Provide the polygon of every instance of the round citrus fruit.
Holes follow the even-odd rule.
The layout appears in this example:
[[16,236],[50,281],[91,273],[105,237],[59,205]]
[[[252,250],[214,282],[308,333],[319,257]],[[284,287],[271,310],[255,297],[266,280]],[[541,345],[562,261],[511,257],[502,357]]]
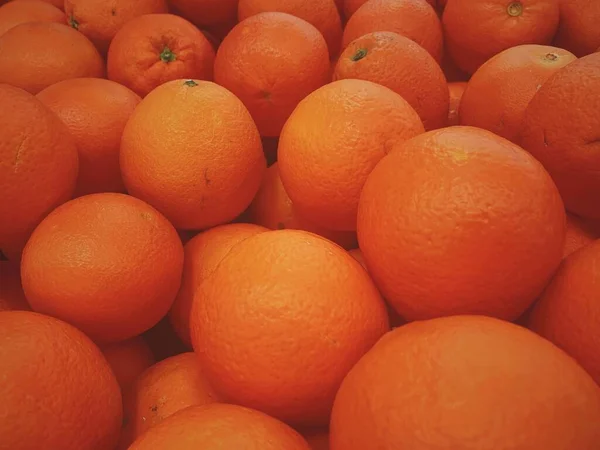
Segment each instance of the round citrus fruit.
[[449,96],[449,103],[448,126],[454,126],[459,125],[459,110],[462,97],[467,86],[467,82],[448,82]]
[[22,1],[13,1],[5,4],[0,7],[0,35],[17,25],[30,22],[46,22],[65,23],[65,16],[64,12],[49,3],[39,0],[24,0]]
[[560,10],[560,22],[557,34],[555,38],[555,45],[568,50],[580,57],[585,56],[596,51],[600,46],[600,29],[597,25],[600,20],[600,3],[595,0],[563,0],[559,2]]
[[9,261],[0,260],[0,311],[24,310],[26,311],[31,309],[25,297],[22,287],[20,275],[19,265]]
[[141,336],[138,336],[127,340],[104,346],[101,349],[111,368],[121,388],[122,392],[126,391],[142,372],[154,364],[154,357],[149,346]]

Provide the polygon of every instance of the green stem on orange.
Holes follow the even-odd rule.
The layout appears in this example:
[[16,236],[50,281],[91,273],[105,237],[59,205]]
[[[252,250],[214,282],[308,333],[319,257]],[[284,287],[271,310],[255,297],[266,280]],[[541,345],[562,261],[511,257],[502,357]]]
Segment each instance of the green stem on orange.
[[160,54],[160,59],[164,62],[168,63],[172,62],[176,60],[176,54],[171,51],[166,45]]
[[185,81],[184,84],[185,85],[189,87],[193,87],[198,86],[198,83],[193,80],[190,79],[190,80]]
[[69,25],[76,30],[80,29],[79,28],[79,22],[75,19],[73,15],[71,14],[68,21]]
[[360,60],[367,56],[368,51],[364,48],[359,48],[354,55],[352,55],[350,59],[355,62]]

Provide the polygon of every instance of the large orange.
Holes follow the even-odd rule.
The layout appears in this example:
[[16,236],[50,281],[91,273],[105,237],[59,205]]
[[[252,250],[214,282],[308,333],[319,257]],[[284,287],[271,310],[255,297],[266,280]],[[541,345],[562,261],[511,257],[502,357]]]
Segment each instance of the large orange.
[[558,191],[547,172],[532,156],[516,145],[487,131],[471,127],[452,127],[420,135],[398,146],[380,162],[370,175],[361,194],[358,213],[358,234],[360,246],[370,273],[383,295],[405,319],[412,320],[459,314],[486,314],[509,320],[518,318],[542,291],[561,261],[565,236],[565,210]]
[[238,0],[169,0],[170,4],[176,12],[180,15],[203,29],[218,29],[224,26],[226,27],[235,22],[237,17]]
[[567,222],[565,244],[563,248],[563,257],[566,257],[577,250],[590,244],[595,240],[600,238],[600,229],[598,229],[591,223],[571,214],[567,214]]
[[146,369],[154,364],[154,357],[150,348],[141,335],[127,340],[107,345],[101,348],[102,352],[110,365],[121,388],[124,393],[129,387]]
[[20,275],[19,265],[9,261],[0,260],[0,311],[25,310],[29,310],[31,309],[25,297],[22,287]]
[[358,9],[349,20],[345,28],[343,36],[343,47],[345,48],[353,41],[366,34],[379,31],[385,31],[394,32],[407,37],[420,45],[432,55],[437,61],[441,61],[443,46],[443,37],[441,24],[435,10],[424,0],[370,0]]
[[561,350],[523,327],[486,317],[458,316],[417,322],[398,328],[385,336],[358,362],[345,379],[336,397],[330,430],[331,450],[396,449],[427,450],[449,449],[490,450],[596,450],[600,441],[600,389],[583,369]]
[[126,187],[131,194],[146,201],[165,214],[176,227],[182,229],[204,229],[231,221],[245,210],[259,188],[266,166],[259,133],[249,113],[239,99],[226,89],[211,82],[196,80],[176,80],[159,86],[138,105],[124,130],[121,146],[121,168]]
[[122,180],[119,162],[120,143],[124,127],[134,109],[141,100],[139,96],[125,87],[114,82],[96,78],[77,78],[60,82],[50,86],[36,96],[63,121],[75,139],[79,155],[79,174],[75,196],[101,192],[124,192],[125,188]]
[[294,230],[278,230],[258,234],[245,240],[234,247],[200,288],[194,300],[191,318],[192,343],[209,381],[224,400],[254,408],[294,425],[323,426],[327,424],[335,393],[345,375],[356,362],[389,328],[385,305],[367,273],[345,250],[327,240],[311,233]]
[[180,17],[170,14],[149,14],[134,19],[125,24],[115,36],[110,46],[107,59],[108,78],[128,87],[143,97],[158,86],[169,81],[188,78],[193,79],[212,80],[215,55],[212,45],[202,32],[191,23]]
[[467,82],[449,82],[448,87],[450,96],[449,100],[449,104],[448,125],[453,126],[459,125],[459,110],[462,98],[467,86]]
[[0,36],[0,83],[7,83],[24,89],[34,94],[53,84],[63,80],[81,77],[103,77],[105,73],[104,63],[99,53],[90,41],[82,35],[66,25],[52,22],[30,22],[15,26]]
[[169,317],[174,329],[182,341],[191,348],[190,327],[190,314],[195,293],[201,283],[209,277],[221,261],[232,248],[240,242],[254,235],[268,230],[269,229],[258,225],[243,223],[222,225],[212,228],[197,235],[184,245],[184,261],[183,272],[180,289],[169,313]]
[[250,17],[239,23],[223,41],[217,53],[215,64],[215,81],[230,90],[244,102],[255,121],[262,136],[278,136],[284,124],[298,103],[307,95],[328,82],[330,75],[329,53],[326,42],[320,32],[311,24],[297,17],[282,12],[265,12]]
[[560,191],[567,209],[576,215],[597,220],[600,218],[600,53],[594,53],[571,63],[551,76],[537,92],[528,107],[525,114],[521,145],[541,162],[552,176]]
[[445,33],[447,50],[460,69],[471,74],[475,72],[479,66],[498,53],[511,47],[523,44],[550,44],[557,29],[559,21],[559,0],[479,0],[475,2],[471,0],[449,0],[445,8],[442,19]]
[[424,132],[423,124],[414,109],[399,95],[384,86],[364,80],[348,79],[331,83],[317,90],[302,100],[290,117],[282,131],[278,149],[278,162],[281,180],[295,208],[301,216],[324,228],[345,231],[355,231],[358,202],[362,188],[369,174],[380,160],[390,151],[393,146]]
[[449,90],[444,74],[438,63],[425,49],[408,38],[392,32],[373,32],[360,37],[349,44],[339,58],[333,76],[333,80],[353,78],[370,81],[388,87],[403,97],[418,113],[426,130],[441,128],[447,125],[449,105]]
[[0,358],[2,362],[0,390],[2,401],[0,405],[0,450],[32,450],[42,448],[68,450],[102,450],[113,449],[117,442],[122,422],[122,404],[119,386],[106,360],[98,348],[79,330],[59,320],[35,313],[24,311],[0,311]]
[[[368,0],[340,0],[343,5],[343,10],[345,14],[346,18],[350,18],[363,4],[367,3]],[[428,3],[433,6],[437,6],[436,0],[427,0]]]
[[116,342],[136,336],[156,324],[168,311],[179,287],[183,261],[183,249],[176,231],[164,217],[153,208],[138,199],[122,194],[103,193],[85,196],[63,204],[44,219],[31,236],[24,251],[21,268],[23,287],[28,300],[34,310],[60,318],[75,325],[95,340],[106,343]]
[[576,59],[575,55],[560,48],[532,44],[512,47],[499,53],[479,67],[470,79],[462,98],[459,114],[461,124],[487,129],[514,142],[518,140],[526,108],[535,94],[551,75]]
[[70,199],[74,191],[78,172],[78,159],[76,146],[68,131],[58,118],[36,98],[23,90],[7,85],[0,84],[0,124],[0,193],[0,248],[5,255],[11,259],[19,260],[22,249],[34,228],[55,207]]
[[40,0],[24,0],[22,1],[12,1],[0,7],[0,35],[17,25],[29,22],[47,22],[64,23],[65,19],[65,15],[62,11],[51,4]]
[[580,57],[595,52],[600,46],[600,29],[597,25],[600,20],[600,2],[593,0],[559,0],[560,12],[560,22],[557,34],[555,38],[555,45],[569,50]]

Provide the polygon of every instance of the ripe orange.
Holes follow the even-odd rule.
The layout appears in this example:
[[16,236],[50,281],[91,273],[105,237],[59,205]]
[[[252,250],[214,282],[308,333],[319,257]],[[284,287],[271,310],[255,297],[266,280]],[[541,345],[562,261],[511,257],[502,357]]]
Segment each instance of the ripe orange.
[[395,32],[416,42],[431,54],[436,61],[441,61],[443,46],[443,36],[440,21],[434,9],[424,0],[370,0],[357,10],[349,20],[345,28],[343,36],[343,48],[347,47],[351,42],[366,34],[379,31]]
[[31,309],[25,297],[21,283],[19,266],[9,261],[0,260],[0,312],[4,311],[21,310],[29,310]]
[[597,25],[600,20],[600,3],[595,0],[559,0],[560,12],[560,22],[557,34],[555,40],[555,45],[568,50],[580,57],[595,52],[600,46],[600,30]]
[[239,23],[223,41],[217,53],[215,64],[215,81],[228,89],[241,99],[251,114],[262,136],[278,136],[284,124],[298,103],[311,92],[328,82],[330,75],[329,53],[326,42],[320,32],[308,22],[288,14],[277,12],[267,12],[252,16]]
[[196,450],[200,448],[204,450],[237,449],[252,450],[311,450],[305,440],[293,429],[281,422],[260,412],[234,405],[218,404],[187,408],[174,415],[142,436],[128,450]]
[[530,328],[560,347],[575,359],[595,380],[600,386],[600,355],[597,350],[600,339],[600,305],[598,301],[600,293],[600,239],[596,241],[568,256],[564,261],[541,298],[532,311],[529,324]]
[[55,115],[31,94],[12,86],[0,84],[0,124],[0,192],[0,218],[0,249],[10,259],[19,260],[21,251],[34,228],[54,208],[71,198],[75,187],[78,171],[77,148],[67,129]]
[[166,219],[153,208],[138,199],[122,194],[103,193],[84,196],[61,205],[45,218],[32,235],[23,253],[21,269],[23,286],[27,299],[35,311],[54,316],[73,324],[97,341],[105,343],[118,342],[138,335],[153,326],[168,312],[179,287],[183,261],[183,249],[176,231]]
[[500,52],[482,65],[471,78],[462,99],[459,115],[461,124],[487,129],[514,142],[518,140],[526,108],[533,97],[550,76],[577,58],[572,53],[556,47],[537,45],[519,45]]
[[30,22],[15,26],[0,36],[0,83],[6,83],[26,90],[34,94],[53,84],[63,80],[81,77],[103,77],[105,72],[104,63],[100,55],[91,42],[82,35],[66,25],[52,22]]
[[472,74],[484,63],[493,56],[509,48],[523,44],[549,44],[557,30],[559,19],[559,0],[479,0],[475,2],[471,0],[450,0],[445,8],[442,19],[446,38],[446,48],[460,69]]
[[190,326],[190,314],[195,293],[198,288],[212,273],[224,257],[235,245],[249,237],[268,230],[267,228],[258,225],[243,223],[222,225],[212,228],[197,235],[184,245],[184,262],[181,286],[170,311],[169,317],[174,329],[179,337],[191,349]]
[[169,4],[176,12],[202,29],[217,29],[228,26],[230,24],[235,23],[237,16],[238,0],[170,0]]
[[115,36],[108,51],[107,64],[108,78],[128,87],[143,97],[158,86],[169,81],[187,78],[206,80],[212,80],[215,55],[212,45],[202,32],[191,23],[180,17],[170,14],[149,14],[134,19],[126,23]]
[[399,95],[384,86],[363,80],[347,79],[331,83],[317,90],[301,101],[283,128],[278,147],[278,162],[281,180],[295,208],[301,216],[324,228],[345,231],[355,231],[359,196],[366,179],[375,166],[395,145],[424,132],[423,125],[414,109]]
[[378,164],[367,180],[360,199],[358,214],[358,234],[360,246],[370,273],[382,294],[405,319],[412,320],[459,314],[485,314],[509,320],[518,318],[542,291],[561,261],[565,235],[565,211],[558,191],[549,175],[533,157],[516,145],[487,131],[471,127],[452,127],[426,133],[399,145]]
[[563,248],[563,259],[572,253],[600,238],[600,229],[596,229],[595,225],[571,214],[567,214],[567,222],[565,244]]
[[449,107],[448,122],[448,126],[454,126],[459,125],[459,110],[463,94],[467,86],[467,82],[448,82],[449,94]]
[[119,155],[121,138],[126,122],[141,99],[138,95],[125,87],[111,81],[95,78],[77,78],[63,81],[50,86],[36,96],[63,121],[75,139],[79,154],[79,174],[75,196],[103,192],[124,192],[125,188],[122,180],[119,163]]
[[[369,0],[341,0],[345,14],[346,18],[350,18],[360,7]],[[433,6],[437,6],[436,0],[427,0],[428,3]]]
[[596,220],[600,219],[600,136],[598,132],[600,128],[600,53],[594,53],[571,63],[551,76],[539,90],[531,101],[525,113],[521,145],[542,163],[552,176],[559,189],[565,203],[567,210],[579,216]]
[[126,391],[142,372],[154,364],[154,357],[148,345],[142,337],[138,336],[127,340],[104,346],[101,349],[111,368],[121,388],[122,392]]
[[128,191],[133,195],[146,201],[165,214],[178,229],[203,229],[232,221],[247,208],[259,187],[266,167],[259,134],[250,115],[239,99],[225,89],[211,82],[196,80],[176,80],[159,86],[139,104],[126,126],[122,138],[120,160],[123,178]]
[[338,60],[333,76],[334,80],[353,78],[375,82],[391,89],[402,96],[418,113],[426,130],[441,128],[447,125],[449,105],[449,94],[448,87],[444,74],[439,65],[427,51],[408,38],[392,32],[373,32],[365,35],[355,40],[348,45]]
[[99,349],[79,330],[59,320],[28,311],[0,311],[0,358],[2,365],[0,419],[0,450],[60,449],[65,450],[105,450],[114,448],[120,432],[122,417],[122,405],[119,386],[108,364]]
[[17,25],[30,22],[46,22],[65,23],[65,16],[64,12],[49,3],[39,0],[24,0],[22,1],[13,1],[0,6],[0,35]]
[[388,333],[354,367],[343,382],[335,400],[330,431],[331,450],[362,450],[367,448],[424,450],[459,449],[564,450],[569,449],[596,450],[600,438],[600,389],[579,365],[557,347],[524,328],[492,318],[472,316],[458,316],[411,323]]
[[389,328],[385,305],[367,273],[345,250],[327,240],[308,232],[293,230],[279,230],[257,234],[236,245],[197,291],[191,315],[192,342],[210,383],[225,401],[255,408],[286,422],[303,426],[323,426],[327,424],[335,393],[345,375],[355,363]]

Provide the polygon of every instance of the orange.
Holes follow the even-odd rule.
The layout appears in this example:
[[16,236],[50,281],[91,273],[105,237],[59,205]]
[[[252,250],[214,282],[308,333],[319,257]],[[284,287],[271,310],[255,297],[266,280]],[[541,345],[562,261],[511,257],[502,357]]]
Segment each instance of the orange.
[[310,93],[329,81],[330,73],[329,53],[326,42],[320,32],[311,24],[297,17],[282,12],[265,12],[250,17],[242,21],[226,36],[218,50],[215,62],[215,81],[228,89],[241,99],[251,113],[261,135],[274,137],[279,135],[284,124],[298,103]]
[[142,436],[128,450],[196,450],[200,448],[204,450],[237,449],[252,450],[311,450],[305,440],[293,429],[281,422],[260,412],[234,405],[218,404],[205,405],[207,406],[190,407],[174,415]]
[[559,0],[560,12],[560,22],[557,34],[555,38],[555,45],[568,50],[580,57],[595,52],[600,46],[600,30],[597,25],[600,18],[600,3],[595,0]]
[[518,318],[542,291],[561,261],[565,236],[565,210],[558,191],[547,172],[533,157],[516,145],[487,131],[471,127],[451,127],[426,133],[399,145],[382,160],[370,174],[361,195],[358,213],[358,239],[370,274],[383,295],[403,318],[413,320],[460,314],[485,314],[508,320]]
[[273,230],[282,229],[294,229],[308,231],[322,236],[348,249],[357,247],[356,233],[352,231],[335,231],[321,227],[299,215],[284,187],[279,174],[279,163],[275,163],[268,168],[260,188],[248,210],[250,221],[257,224]]
[[79,154],[79,175],[75,192],[75,196],[103,192],[124,192],[125,188],[122,180],[119,163],[119,154],[121,138],[126,122],[141,99],[138,95],[125,87],[111,81],[95,78],[79,78],[62,81],[50,86],[36,96],[63,121],[75,139]]
[[467,82],[448,82],[449,94],[449,107],[448,122],[448,126],[454,126],[459,125],[459,108],[461,103],[462,97],[467,86]]
[[342,35],[342,25],[340,16],[335,3],[333,0],[240,0],[238,6],[238,17],[240,21],[259,13],[273,11],[287,13],[300,18],[308,22],[317,28],[325,38],[328,46],[331,59],[336,58],[340,50]]
[[600,136],[598,132],[600,125],[600,53],[594,53],[571,63],[551,76],[539,90],[531,101],[525,113],[521,145],[542,163],[552,176],[559,189],[565,203],[567,210],[581,217],[600,220]]
[[120,159],[122,174],[129,193],[146,201],[165,214],[177,229],[203,229],[229,222],[245,210],[259,188],[266,166],[259,133],[246,108],[231,92],[211,82],[196,80],[176,80],[162,85],[145,98],[135,110],[125,128],[122,139]]
[[199,286],[209,277],[221,261],[234,246],[249,237],[268,230],[268,229],[258,225],[243,223],[222,225],[212,228],[197,235],[184,245],[184,262],[182,279],[180,289],[169,313],[169,318],[177,334],[186,345],[191,348],[190,327],[190,316],[194,295]]
[[593,224],[571,214],[567,214],[567,222],[565,244],[563,248],[563,259],[577,250],[588,245],[597,239],[600,239],[600,229],[596,229]]
[[235,22],[237,14],[238,0],[170,0],[169,4],[177,13],[197,26],[204,29],[206,28],[217,29]]
[[68,450],[105,450],[114,448],[120,432],[122,417],[122,404],[119,386],[107,362],[98,348],[79,330],[59,320],[35,313],[24,311],[0,311],[0,359],[2,363],[0,394],[2,401],[0,405],[0,450],[30,450],[42,448]]
[[351,42],[369,33],[381,31],[395,32],[408,38],[420,45],[431,54],[436,61],[441,61],[443,46],[443,36],[440,21],[434,9],[424,0],[370,0],[355,12],[349,20],[345,28],[343,36],[343,48],[347,47]]
[[104,63],[100,55],[91,42],[82,35],[66,25],[49,22],[31,22],[15,26],[0,36],[0,83],[6,83],[26,90],[31,93],[36,94],[45,88],[62,80],[81,77],[103,77],[105,72]]
[[460,69],[472,74],[484,63],[493,56],[509,48],[523,44],[549,44],[557,30],[559,19],[559,0],[479,0],[475,3],[471,0],[450,0],[445,8],[442,19],[445,33],[447,50]]
[[169,14],[149,14],[134,19],[125,24],[116,35],[109,48],[107,62],[108,78],[128,87],[143,97],[158,86],[169,81],[185,78],[212,80],[215,55],[211,42],[193,24],[180,17]]
[[392,32],[373,32],[365,35],[355,40],[348,45],[338,60],[333,76],[334,80],[353,78],[375,82],[391,89],[403,97],[418,113],[426,130],[441,128],[447,125],[449,102],[448,86],[443,71],[433,57],[423,48],[408,38]]
[[12,1],[0,7],[0,35],[17,25],[30,22],[46,22],[65,23],[65,15],[62,11],[51,4],[40,0],[24,0],[22,1]]
[[329,450],[329,433],[327,429],[315,429],[317,430],[312,430],[303,433],[303,437],[305,438],[308,443],[311,450]]
[[217,397],[205,379],[200,363],[194,353],[190,352],[168,358],[146,369],[124,394],[124,428],[121,445],[125,444],[125,448],[141,435],[177,412],[190,406],[203,405],[217,401]]
[[138,335],[153,326],[168,312],[179,287],[183,261],[183,249],[176,231],[164,217],[153,208],[138,199],[122,194],[103,193],[84,196],[61,205],[45,218],[32,235],[23,253],[21,269],[23,286],[27,299],[35,311],[54,316],[73,324],[97,341],[105,343],[118,342]]
[[518,140],[526,108],[533,97],[550,76],[568,64],[577,59],[572,53],[556,47],[537,45],[520,45],[501,52],[483,64],[472,76],[462,98],[459,115],[461,124],[487,129],[514,142]]
[[125,24],[135,18],[146,14],[159,13],[166,13],[168,9],[166,0],[113,0],[109,1],[103,0],[64,0],[64,9],[70,26],[79,31],[91,40],[102,54],[106,54],[112,39]]
[[414,109],[399,95],[384,86],[363,80],[348,79],[331,83],[317,90],[302,100],[285,125],[280,138],[278,150],[278,162],[281,179],[286,191],[299,214],[318,225],[327,229],[346,231],[355,231],[359,196],[367,177],[376,165],[395,145],[424,132],[423,125]]
[[111,368],[123,392],[133,383],[142,372],[154,364],[154,357],[148,345],[142,337],[138,336],[127,340],[104,346],[101,349]]
[[0,249],[10,259],[19,260],[21,251],[34,228],[54,208],[71,198],[75,187],[78,171],[78,159],[76,146],[67,129],[54,114],[32,95],[16,87],[0,84],[0,124],[0,193],[0,218]]
[[0,260],[0,312],[4,311],[19,310],[29,310],[31,309],[26,300],[21,283],[19,266],[9,261]]
[[[369,0],[341,0],[346,17],[349,18],[364,4]],[[436,0],[426,0],[429,4],[435,7],[436,5]]]
[[425,450],[458,449],[564,450],[569,449],[596,450],[600,441],[600,389],[586,373],[567,355],[549,342],[522,327],[492,318],[473,316],[458,316],[417,322],[398,328],[385,336],[354,367],[345,379],[336,397],[330,429],[331,450],[360,450],[368,448]]
[[563,349],[577,361],[594,379],[600,386],[600,355],[598,351],[600,340],[600,305],[598,301],[600,293],[600,240],[597,240],[587,246],[573,253],[565,259],[542,297],[532,311],[529,323],[530,328]]
[[343,378],[354,364],[389,328],[385,305],[367,273],[345,250],[327,240],[311,233],[294,230],[278,230],[258,234],[248,238],[234,247],[197,291],[190,320],[193,346],[206,372],[207,379],[224,400],[259,410],[288,423],[301,426],[323,426],[327,424],[335,393]]

